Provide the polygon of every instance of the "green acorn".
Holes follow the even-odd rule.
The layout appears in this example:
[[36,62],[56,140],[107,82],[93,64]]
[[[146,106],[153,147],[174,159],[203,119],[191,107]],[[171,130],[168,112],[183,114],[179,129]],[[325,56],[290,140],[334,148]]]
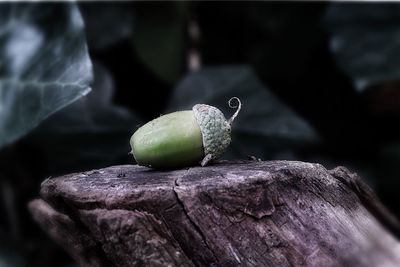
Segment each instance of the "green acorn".
[[[228,103],[231,108],[238,108],[229,120],[226,120],[222,112],[215,107],[203,104],[196,104],[191,110],[174,112],[160,117],[149,122],[138,129],[132,136],[130,140],[131,152],[139,165],[162,169],[167,169],[188,166],[200,163],[203,166],[222,155],[225,150],[231,142],[231,125],[241,109],[241,101],[236,97],[232,97]],[[231,104],[232,100],[236,100],[239,104],[234,106]]]

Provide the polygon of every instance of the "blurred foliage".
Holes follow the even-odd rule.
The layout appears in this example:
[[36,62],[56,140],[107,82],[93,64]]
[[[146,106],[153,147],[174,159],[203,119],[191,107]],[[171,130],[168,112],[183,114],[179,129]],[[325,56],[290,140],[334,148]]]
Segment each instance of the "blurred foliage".
[[26,262],[22,255],[18,254],[16,250],[8,244],[4,244],[0,243],[0,267],[19,267],[26,266]]
[[363,101],[352,87],[351,81],[335,66],[332,55],[329,50],[329,37],[321,22],[328,3],[278,2],[251,4],[240,2],[228,6],[222,2],[210,4],[205,3],[199,5],[196,12],[201,30],[201,49],[204,65],[239,64],[250,64],[262,82],[267,85],[270,90],[301,116],[307,119],[327,142],[324,144],[331,146],[335,153],[357,153],[368,148],[363,144],[370,141],[370,134]]
[[393,210],[398,212],[399,208],[398,201],[398,191],[400,187],[400,171],[399,167],[400,161],[400,142],[398,141],[396,142],[389,142],[382,146],[379,152],[376,167],[375,179],[380,179],[377,182],[376,189],[378,193],[387,206]]
[[[74,266],[71,260],[33,222],[26,208],[27,202],[37,196],[41,181],[46,177],[118,164],[133,164],[133,159],[129,154],[129,136],[142,124],[166,112],[191,108],[194,103],[205,103],[219,107],[228,118],[233,112],[226,103],[233,96],[241,97],[243,108],[233,125],[233,143],[223,158],[248,158],[302,160],[322,163],[328,168],[343,164],[360,173],[398,215],[397,192],[399,188],[400,134],[397,125],[400,118],[400,60],[397,54],[398,38],[399,4],[363,4],[276,2],[184,2],[96,2],[73,3],[0,3],[0,213],[0,266]],[[186,63],[194,51],[204,64],[199,71],[191,72]],[[189,33],[189,23],[199,28],[197,38]]]
[[152,3],[145,3],[137,5],[137,10],[135,18],[136,23],[135,28],[135,32],[133,40],[133,45],[140,60],[153,72],[162,80],[169,83],[173,83],[179,78],[183,71],[185,51],[185,39],[186,35],[185,28],[187,5],[185,2],[170,2],[158,3],[154,2]]
[[131,3],[128,2],[116,4],[111,2],[105,2],[93,4],[85,2],[81,2],[79,6],[85,22],[86,34],[89,47],[93,50],[102,50],[124,39],[129,38],[132,36],[134,29],[134,10]]
[[232,135],[233,141],[224,157],[229,158],[238,158],[248,155],[263,159],[279,159],[282,152],[294,154],[295,149],[306,148],[312,145],[317,145],[319,141],[319,136],[311,126],[277,98],[260,82],[251,69],[245,66],[232,66],[206,68],[185,78],[172,93],[168,111],[184,109],[190,109],[197,103],[206,103],[218,107],[228,118],[234,111],[227,106],[227,101],[234,95],[241,100],[243,107],[233,125]]
[[346,4],[342,3],[331,6],[327,12],[325,19],[328,28],[332,35],[330,47],[338,64],[352,79],[357,90],[362,91],[386,81],[397,80],[400,76],[400,51],[399,53],[400,39],[396,36],[400,36],[400,5],[396,4],[388,4],[384,5],[377,3],[373,3],[369,5]]

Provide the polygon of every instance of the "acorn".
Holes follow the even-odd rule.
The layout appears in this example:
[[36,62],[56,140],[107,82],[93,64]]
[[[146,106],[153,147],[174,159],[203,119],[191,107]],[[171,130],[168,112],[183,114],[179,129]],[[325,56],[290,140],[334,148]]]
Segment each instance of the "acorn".
[[[138,129],[131,137],[130,142],[132,153],[138,165],[161,169],[169,169],[201,164],[201,166],[205,166],[211,161],[220,157],[231,142],[231,125],[241,109],[241,103],[238,97],[232,97],[228,103],[229,107],[237,109],[230,119],[226,120],[222,112],[217,108],[209,105],[201,104],[196,104],[191,110],[179,111],[167,114],[159,117],[149,122]],[[232,105],[232,100],[236,100],[238,105]]]

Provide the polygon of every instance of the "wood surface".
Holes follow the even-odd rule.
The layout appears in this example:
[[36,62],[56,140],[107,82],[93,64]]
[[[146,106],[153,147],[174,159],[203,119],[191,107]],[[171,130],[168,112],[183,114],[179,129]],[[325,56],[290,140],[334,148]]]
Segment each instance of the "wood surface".
[[40,226],[82,266],[319,266],[400,266],[399,221],[389,213],[367,185],[355,174],[342,167],[329,170],[318,164],[290,161],[244,161],[230,162],[222,161],[206,167],[198,167],[169,171],[158,171],[133,165],[116,166],[44,180],[41,188],[40,197],[29,204],[30,211]]

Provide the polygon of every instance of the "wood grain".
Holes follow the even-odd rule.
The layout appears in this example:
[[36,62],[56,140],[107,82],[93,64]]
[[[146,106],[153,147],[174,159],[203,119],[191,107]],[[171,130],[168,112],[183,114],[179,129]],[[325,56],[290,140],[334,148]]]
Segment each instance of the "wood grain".
[[289,161],[255,162],[251,161],[229,162],[222,161],[210,166],[171,171],[157,171],[133,165],[117,166],[86,172],[68,175],[44,181],[40,191],[41,198],[31,202],[29,206],[34,218],[50,236],[70,253],[81,266],[400,266],[399,221],[391,215],[359,177],[342,167],[329,171],[319,164]]

